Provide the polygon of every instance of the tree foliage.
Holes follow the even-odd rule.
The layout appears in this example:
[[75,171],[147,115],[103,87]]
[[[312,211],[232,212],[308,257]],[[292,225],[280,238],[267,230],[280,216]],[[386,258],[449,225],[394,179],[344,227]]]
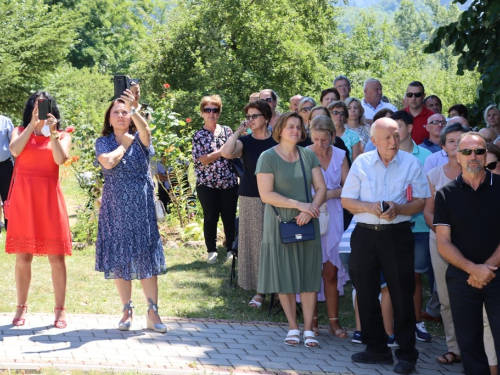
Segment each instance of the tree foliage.
[[[446,47],[451,46],[453,53],[458,56],[457,75],[464,75],[464,72],[477,70],[480,74],[481,83],[477,86],[477,104],[479,108],[483,108],[492,102],[500,103],[500,62],[498,58],[498,52],[500,48],[500,2],[496,0],[474,0],[466,11],[460,15],[459,19],[437,29],[430,44],[425,51],[429,53],[434,53]],[[466,0],[457,0],[459,4],[464,4]]]
[[2,24],[0,31],[0,83],[3,93],[0,97],[0,109],[5,113],[14,117],[18,117],[29,95],[34,91],[41,88],[42,79],[64,61],[70,49],[76,34],[75,29],[81,20],[75,12],[56,5],[50,6],[35,0],[16,1],[7,0],[0,2],[0,17]]

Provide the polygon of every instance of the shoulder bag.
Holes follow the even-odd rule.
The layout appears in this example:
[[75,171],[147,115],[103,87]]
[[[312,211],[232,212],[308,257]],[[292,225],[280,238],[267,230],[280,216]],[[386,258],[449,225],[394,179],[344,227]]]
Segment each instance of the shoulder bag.
[[[315,240],[315,230],[313,220],[312,218],[307,224],[300,226],[296,223],[295,218],[287,222],[283,221],[278,212],[274,206],[272,207],[278,219],[279,223],[279,229],[281,241],[284,244],[307,241]],[[307,183],[304,165],[301,154],[300,149],[298,149],[299,157],[300,162],[303,176],[306,195],[306,200],[309,204],[309,191],[310,191],[307,187]]]
[[[244,173],[244,169],[242,160],[239,158],[236,158],[232,159],[227,159],[233,166],[237,175],[240,179],[243,177]],[[227,131],[226,127],[223,126],[224,130],[224,132],[226,139],[226,143],[228,139]]]

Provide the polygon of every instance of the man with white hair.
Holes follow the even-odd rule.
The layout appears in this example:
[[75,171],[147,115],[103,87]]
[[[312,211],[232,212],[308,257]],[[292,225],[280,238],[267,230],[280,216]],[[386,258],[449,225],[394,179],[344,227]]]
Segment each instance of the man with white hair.
[[290,111],[296,112],[298,109],[299,104],[303,97],[302,95],[295,95],[290,98],[289,107]]
[[371,126],[371,138],[377,150],[362,154],[355,160],[346,179],[341,196],[342,206],[354,214],[354,219],[357,223],[351,237],[350,276],[357,291],[360,320],[363,334],[362,340],[367,350],[353,354],[352,359],[356,363],[381,364],[393,364],[392,350],[387,347],[387,338],[383,323],[380,305],[378,298],[380,291],[380,271],[384,275],[390,292],[394,313],[394,333],[396,341],[400,347],[395,352],[398,362],[394,368],[395,373],[410,374],[415,370],[415,364],[419,354],[415,346],[415,315],[413,297],[415,288],[414,265],[414,238],[411,228],[411,217],[423,210],[426,198],[430,197],[428,182],[418,159],[409,153],[399,149],[399,130],[397,122],[389,118],[381,118]]
[[381,82],[377,79],[372,78],[368,78],[364,83],[364,97],[361,102],[364,109],[364,114],[366,122],[370,125],[373,121],[373,117],[378,111],[382,109],[387,108],[394,112],[398,110],[394,105],[390,103],[386,103],[382,101],[382,86]]

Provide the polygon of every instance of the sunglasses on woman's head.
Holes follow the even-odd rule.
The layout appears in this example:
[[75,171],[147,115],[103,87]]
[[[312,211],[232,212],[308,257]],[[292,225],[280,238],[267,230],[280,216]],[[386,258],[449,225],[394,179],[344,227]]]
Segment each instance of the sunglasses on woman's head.
[[490,171],[495,169],[499,160],[496,161],[488,163],[485,167],[486,169],[490,170]]
[[482,155],[486,153],[486,149],[482,148],[479,148],[474,150],[468,149],[466,149],[458,150],[458,152],[465,156],[468,156],[472,154],[473,151],[475,154],[476,155]]
[[219,113],[220,111],[220,109],[218,108],[204,108],[203,111],[205,113]]

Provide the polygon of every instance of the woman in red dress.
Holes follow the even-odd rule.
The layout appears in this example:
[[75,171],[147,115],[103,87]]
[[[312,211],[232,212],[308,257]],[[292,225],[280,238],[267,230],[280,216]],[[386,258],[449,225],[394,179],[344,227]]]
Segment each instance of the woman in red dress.
[[[9,221],[5,248],[7,253],[16,254],[15,274],[18,304],[13,324],[17,326],[24,326],[28,295],[31,278],[31,265],[33,256],[47,256],[51,266],[55,300],[55,328],[66,328],[64,307],[66,290],[66,274],[65,255],[71,255],[71,237],[67,212],[59,181],[59,165],[63,164],[69,157],[71,138],[68,134],[60,130],[59,111],[53,98],[47,92],[38,92],[31,95],[27,102],[23,117],[23,126],[14,129],[9,149],[16,160],[12,186],[9,201],[8,215]],[[49,99],[53,107],[45,120],[39,120],[39,99]]]

